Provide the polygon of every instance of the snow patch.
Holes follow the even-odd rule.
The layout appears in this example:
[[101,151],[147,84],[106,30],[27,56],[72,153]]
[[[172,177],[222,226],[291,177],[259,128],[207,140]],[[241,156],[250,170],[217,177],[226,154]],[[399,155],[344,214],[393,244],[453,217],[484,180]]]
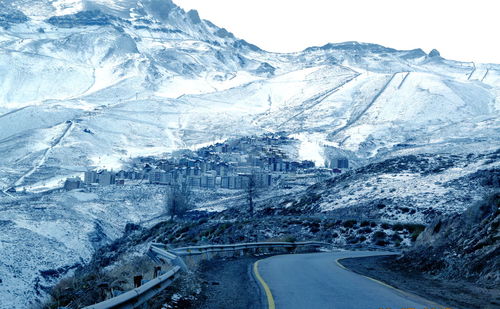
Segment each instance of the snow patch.
[[317,167],[321,167],[325,166],[326,159],[325,157],[323,145],[324,136],[320,134],[297,133],[289,136],[293,138],[300,140],[300,144],[298,152],[300,160],[306,160],[313,161]]

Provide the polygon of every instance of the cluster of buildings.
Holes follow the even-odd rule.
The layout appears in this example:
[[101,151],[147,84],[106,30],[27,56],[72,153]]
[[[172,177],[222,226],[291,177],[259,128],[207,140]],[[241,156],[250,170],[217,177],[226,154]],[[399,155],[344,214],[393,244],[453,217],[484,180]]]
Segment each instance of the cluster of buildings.
[[[151,158],[140,158],[135,161],[132,170],[115,172],[105,170],[85,172],[84,180],[79,185],[104,185],[123,184],[127,181],[139,181],[162,185],[186,185],[190,187],[206,188],[243,189],[251,187],[262,188],[270,187],[277,184],[285,175],[306,173],[316,170],[313,161],[296,161],[288,159],[287,155],[282,149],[295,141],[289,138],[270,135],[261,137],[246,137],[212,145],[195,151],[185,150],[169,159],[160,160]],[[334,169],[328,169],[328,173],[340,172],[340,168],[348,168],[348,159],[339,159]],[[68,189],[76,186],[75,179],[67,179]],[[324,168],[321,173],[326,173]]]
[[111,171],[103,170],[98,171],[88,171],[84,173],[84,177],[83,182],[80,177],[67,178],[64,184],[64,190],[72,190],[76,189],[83,188],[87,185],[91,185],[94,184],[103,186],[119,184],[124,184],[124,179],[118,179],[119,175]]

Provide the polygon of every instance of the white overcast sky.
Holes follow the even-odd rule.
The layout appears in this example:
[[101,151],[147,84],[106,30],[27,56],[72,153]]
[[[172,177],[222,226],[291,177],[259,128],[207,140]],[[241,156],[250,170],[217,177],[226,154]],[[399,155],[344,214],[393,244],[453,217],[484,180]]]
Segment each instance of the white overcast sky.
[[443,57],[455,60],[500,63],[500,0],[335,0],[173,0],[186,10],[197,9],[201,18],[209,20],[233,33],[237,36],[266,50],[276,52],[292,52],[302,50],[310,46],[319,46],[331,42],[356,41],[374,43],[399,49],[421,48],[427,52],[434,48],[438,49]]

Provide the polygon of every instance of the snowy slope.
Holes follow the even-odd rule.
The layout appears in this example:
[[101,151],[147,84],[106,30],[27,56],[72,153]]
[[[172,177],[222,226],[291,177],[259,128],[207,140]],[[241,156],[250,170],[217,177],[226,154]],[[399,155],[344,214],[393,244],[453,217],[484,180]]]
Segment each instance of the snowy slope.
[[[96,248],[123,235],[125,224],[131,222],[148,226],[158,221],[150,220],[164,213],[162,205],[163,193],[160,188],[139,186],[124,190],[116,191],[114,187],[100,188],[92,192],[82,192],[74,191],[62,194],[58,193],[33,196],[20,196],[14,199],[0,201],[0,246],[2,254],[0,254],[0,293],[1,297],[0,308],[37,308],[47,295],[47,289],[58,281],[56,280],[78,265],[89,261]],[[142,211],[138,211],[137,205],[140,201]]]
[[357,219],[361,220],[372,219],[390,222],[403,222],[429,224],[439,216],[454,213],[460,213],[493,192],[498,191],[499,160],[500,150],[489,153],[476,155],[471,153],[462,155],[447,153],[430,153],[400,156],[362,166],[313,185],[301,192],[295,192],[281,197],[279,202],[274,201],[265,205],[275,213],[282,214],[311,213],[330,213],[335,217]]
[[[48,154],[48,159],[28,177],[17,185],[28,186],[66,175],[92,167],[118,167],[135,154],[155,155],[178,148],[234,136],[276,131],[302,134],[321,147],[325,145],[352,152],[363,158],[384,157],[399,149],[402,143],[417,151],[428,144],[441,145],[459,137],[464,149],[476,148],[479,139],[486,149],[496,140],[500,70],[498,65],[463,63],[444,59],[434,53],[430,56],[420,50],[400,51],[373,44],[350,42],[310,48],[300,53],[288,54],[267,53],[235,37],[227,31],[199,18],[195,11],[185,12],[170,1],[143,0],[111,1],[40,1],[34,10],[29,1],[2,1],[12,12],[24,12],[27,20],[6,16],[9,25],[0,33],[0,73],[0,105],[2,134],[0,144],[6,153],[10,147],[25,148],[14,152],[36,157],[29,145],[41,134],[36,130],[45,130],[68,121],[74,122],[74,128],[57,147],[48,152],[38,152],[39,157]],[[32,167],[21,163],[12,176],[12,158],[6,157],[0,161],[3,170],[10,172],[1,177],[4,189]],[[453,129],[453,123],[464,125],[468,130]],[[38,121],[28,121],[33,113],[41,115]],[[12,119],[27,119],[11,126]],[[85,128],[95,133],[91,136],[82,133]]]
[[[421,50],[401,51],[373,44],[350,42],[309,48],[300,53],[288,54],[267,53],[235,37],[227,31],[199,18],[195,11],[185,12],[170,1],[145,0],[141,1],[39,1],[34,7],[27,1],[2,1],[4,29],[0,33],[0,148],[5,155],[0,160],[0,186],[5,189],[11,186],[20,188],[43,187],[44,183],[58,184],[61,178],[92,168],[118,168],[134,155],[153,155],[231,137],[274,131],[283,131],[300,136],[316,148],[309,156],[319,163],[325,159],[323,147],[353,154],[352,160],[379,159],[400,153],[438,151],[445,147],[461,152],[482,152],[491,150],[498,141],[498,112],[500,105],[500,65],[465,63],[443,59],[435,52],[428,55]],[[62,137],[60,131],[68,122],[73,125]]]

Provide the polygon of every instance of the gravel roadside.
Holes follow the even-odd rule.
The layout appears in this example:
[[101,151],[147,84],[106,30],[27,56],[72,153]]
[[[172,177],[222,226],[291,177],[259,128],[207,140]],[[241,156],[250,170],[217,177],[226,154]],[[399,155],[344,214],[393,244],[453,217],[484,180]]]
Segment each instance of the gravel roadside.
[[341,264],[347,268],[357,273],[374,278],[404,291],[415,294],[442,305],[446,305],[453,309],[500,309],[500,289],[489,289],[480,287],[471,282],[463,281],[453,281],[435,278],[419,272],[409,271],[399,264],[395,262],[396,256],[376,256],[374,257],[351,258],[340,260]]
[[263,308],[259,287],[253,277],[252,272],[252,267],[254,262],[265,257],[242,257],[231,259],[217,259],[202,262],[199,271],[202,284],[201,292],[197,300],[190,308],[209,309],[233,309],[237,308],[248,309],[258,309]]

